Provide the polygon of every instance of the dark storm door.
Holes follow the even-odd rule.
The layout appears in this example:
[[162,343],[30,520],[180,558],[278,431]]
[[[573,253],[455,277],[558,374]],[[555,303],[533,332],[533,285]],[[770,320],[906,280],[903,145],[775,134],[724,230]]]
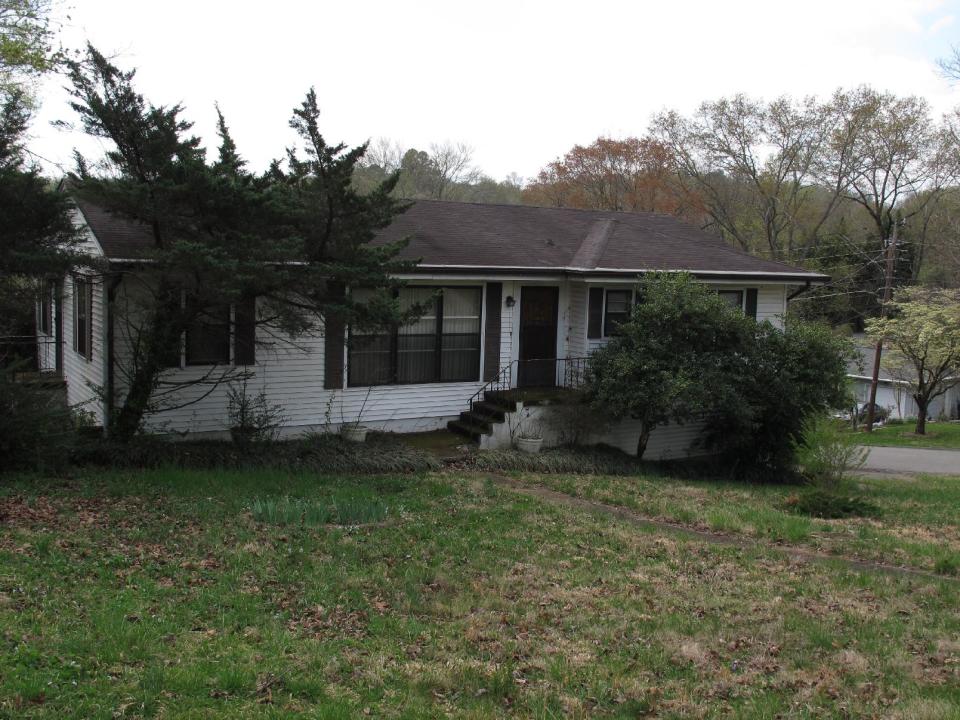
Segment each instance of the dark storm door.
[[556,358],[559,287],[526,286],[521,288],[521,296],[518,386],[523,387],[547,387],[554,386],[556,381]]

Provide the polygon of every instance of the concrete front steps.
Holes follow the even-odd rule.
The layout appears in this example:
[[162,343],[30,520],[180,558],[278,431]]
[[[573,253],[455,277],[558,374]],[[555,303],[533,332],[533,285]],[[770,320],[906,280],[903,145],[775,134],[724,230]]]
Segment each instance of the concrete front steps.
[[450,421],[447,426],[450,431],[466,437],[478,443],[483,435],[492,435],[494,425],[505,421],[506,413],[515,412],[517,408],[517,402],[509,394],[502,392],[489,392],[484,394],[483,400],[472,402],[470,410],[461,413],[458,419]]

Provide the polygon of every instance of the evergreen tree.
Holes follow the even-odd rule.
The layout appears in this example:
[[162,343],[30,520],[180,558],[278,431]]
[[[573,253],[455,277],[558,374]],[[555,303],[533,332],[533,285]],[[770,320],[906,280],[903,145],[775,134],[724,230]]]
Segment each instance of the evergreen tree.
[[64,195],[54,192],[37,168],[26,163],[21,144],[30,117],[21,92],[15,90],[7,95],[0,109],[0,317],[4,320],[0,333],[12,333],[17,329],[9,326],[16,318],[30,317],[39,280],[45,277],[59,275],[68,267],[73,258],[69,246],[74,237],[74,229],[69,217],[68,199]]
[[[77,158],[76,193],[107,210],[145,224],[151,235],[149,282],[143,282],[128,324],[134,324],[133,357],[124,364],[126,391],[112,420],[114,436],[126,440],[138,430],[145,416],[176,401],[176,378],[164,373],[170,354],[190,326],[216,314],[218,308],[252,297],[260,299],[256,322],[291,338],[319,330],[330,317],[364,327],[382,327],[408,319],[412,311],[401,312],[392,292],[400,283],[393,277],[412,265],[397,258],[403,244],[375,247],[368,243],[407,206],[389,195],[398,178],[394,174],[368,194],[360,195],[351,187],[352,174],[367,146],[328,145],[319,128],[319,108],[312,88],[289,122],[305,147],[287,149],[285,163],[276,160],[262,176],[248,171],[218,109],[219,153],[213,164],[206,161],[205,151],[182,116],[182,106],[152,106],[134,88],[135,71],[121,71],[91,46],[84,59],[68,63],[75,109],[88,133],[108,139],[114,147],[106,155],[110,171],[94,176],[84,158]],[[214,385],[235,378],[240,369],[223,368],[191,381]],[[360,286],[378,290],[372,303],[351,303],[348,289]]]

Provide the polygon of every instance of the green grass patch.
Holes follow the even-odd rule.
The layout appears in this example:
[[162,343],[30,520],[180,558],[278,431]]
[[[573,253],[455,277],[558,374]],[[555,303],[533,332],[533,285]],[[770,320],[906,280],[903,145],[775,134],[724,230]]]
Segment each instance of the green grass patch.
[[[539,502],[467,474],[324,475],[273,469],[249,471],[160,469],[144,471],[84,471],[65,478],[13,477],[0,488],[0,717],[425,718],[827,717],[954,717],[960,712],[960,634],[955,581],[907,578],[797,562],[776,551],[720,546],[670,533],[644,532],[615,518]],[[777,494],[759,488],[769,504],[747,502],[751,487],[715,486],[730,497],[710,497],[707,484],[605,475],[590,490],[600,497],[628,487],[652,507],[682,506],[697,519],[710,507],[714,521],[728,528],[771,526]],[[359,522],[339,529],[319,520],[344,499],[363,509],[382,502],[388,522]],[[916,499],[936,493],[936,479],[921,493],[895,496],[907,504],[862,528],[876,534],[891,517],[940,518]],[[783,514],[810,536],[840,524]],[[638,491],[653,485],[674,489],[670,499]],[[577,487],[583,476],[538,476]],[[310,523],[299,521],[308,510],[317,514]]]
[[926,425],[926,431],[924,435],[918,435],[914,432],[915,428],[915,423],[907,421],[899,421],[893,420],[880,427],[876,427],[870,432],[865,432],[861,429],[852,432],[856,432],[857,442],[863,445],[950,449],[960,449],[960,422],[928,421]]
[[648,468],[642,473],[633,476],[529,473],[518,473],[519,478],[579,497],[626,507],[649,517],[680,523],[696,528],[792,543],[864,559],[908,565],[928,570],[960,566],[960,478],[926,476],[907,480],[896,478],[857,478],[828,496],[808,486],[783,484],[758,485],[732,481],[666,475],[662,470]]
[[289,526],[317,527],[328,524],[351,525],[383,521],[387,517],[388,507],[378,499],[345,496],[314,500],[310,500],[284,496],[280,497],[254,498],[249,509],[256,521]]

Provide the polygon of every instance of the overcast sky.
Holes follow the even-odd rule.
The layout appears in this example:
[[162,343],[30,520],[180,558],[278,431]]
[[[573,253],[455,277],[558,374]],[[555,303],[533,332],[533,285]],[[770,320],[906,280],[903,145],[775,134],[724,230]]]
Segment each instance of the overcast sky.
[[[790,1],[689,0],[548,2],[475,0],[471,2],[369,1],[258,2],[73,0],[61,34],[64,46],[79,47],[88,40],[124,67],[138,67],[138,89],[155,104],[183,103],[196,131],[214,147],[215,100],[220,104],[242,153],[258,169],[293,141],[286,121],[311,84],[317,88],[326,138],[356,144],[382,135],[418,148],[444,139],[472,144],[476,164],[498,179],[513,171],[527,177],[577,143],[588,143],[600,135],[643,134],[652,113],[667,107],[689,112],[701,101],[738,92],[769,98],[781,95],[828,94],[837,87],[862,84],[927,98],[938,113],[960,104],[960,92],[938,76],[934,62],[960,40],[960,0],[818,0]],[[51,119],[72,120],[60,77],[45,83],[31,147],[50,161],[69,166],[73,146],[95,155],[97,146],[79,134],[50,128]]]

